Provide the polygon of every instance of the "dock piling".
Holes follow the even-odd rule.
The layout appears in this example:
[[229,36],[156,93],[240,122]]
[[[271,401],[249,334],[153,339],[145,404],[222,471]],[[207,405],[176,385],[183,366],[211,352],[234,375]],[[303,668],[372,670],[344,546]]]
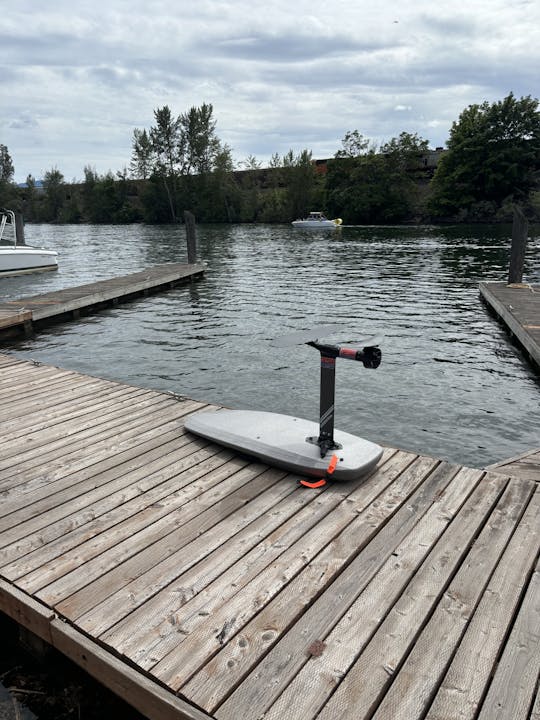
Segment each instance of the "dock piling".
[[508,281],[508,285],[515,284],[520,284],[522,281],[526,247],[528,234],[528,222],[523,212],[518,206],[514,206],[512,233],[512,242]]
[[15,229],[16,241],[17,245],[25,245],[24,226],[24,222],[22,214],[18,213],[15,213]]
[[187,252],[187,260],[188,264],[197,264],[197,242],[195,220],[195,216],[189,211],[184,211],[184,217],[186,230]]

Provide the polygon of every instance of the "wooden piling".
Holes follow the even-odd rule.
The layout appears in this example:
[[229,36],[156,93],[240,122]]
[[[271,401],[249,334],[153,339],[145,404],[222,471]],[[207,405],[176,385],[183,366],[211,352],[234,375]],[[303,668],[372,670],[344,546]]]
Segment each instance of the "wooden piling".
[[526,247],[528,232],[528,221],[520,208],[514,205],[512,236],[512,241],[510,263],[508,280],[508,284],[520,284],[522,281]]
[[184,211],[184,217],[186,230],[187,252],[187,260],[188,264],[197,264],[197,242],[195,220],[195,216],[189,211]]
[[22,214],[18,213],[15,213],[15,227],[16,241],[18,245],[25,245],[24,226],[24,222]]

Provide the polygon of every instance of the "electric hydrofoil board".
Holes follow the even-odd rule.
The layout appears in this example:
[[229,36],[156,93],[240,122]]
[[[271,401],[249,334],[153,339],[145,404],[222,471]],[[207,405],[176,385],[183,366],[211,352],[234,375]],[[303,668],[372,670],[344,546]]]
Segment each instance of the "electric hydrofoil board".
[[322,485],[329,478],[336,480],[352,480],[366,474],[376,465],[383,453],[382,447],[368,440],[334,429],[335,362],[338,357],[360,361],[368,368],[377,368],[382,360],[377,338],[364,341],[360,350],[345,346],[322,344],[318,341],[318,336],[336,331],[335,326],[325,326],[279,338],[275,344],[281,347],[304,343],[319,350],[321,358],[320,405],[320,424],[301,418],[271,412],[222,409],[195,413],[186,419],[185,426],[188,431],[261,460],[265,463],[286,469],[298,474],[319,479],[316,483],[302,482],[311,487]]

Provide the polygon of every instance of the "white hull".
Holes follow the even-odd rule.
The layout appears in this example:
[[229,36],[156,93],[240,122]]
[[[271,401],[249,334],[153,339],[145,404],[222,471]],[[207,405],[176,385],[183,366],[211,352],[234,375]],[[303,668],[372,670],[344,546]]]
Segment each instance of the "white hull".
[[333,220],[297,220],[292,222],[293,226],[298,228],[313,229],[333,229],[338,228],[340,224]]
[[187,430],[223,445],[256,457],[266,463],[280,467],[301,475],[322,478],[326,476],[331,456],[336,453],[338,461],[332,476],[333,480],[352,480],[366,474],[377,464],[383,452],[380,446],[367,440],[336,430],[333,437],[342,448],[328,453],[325,458],[320,458],[320,447],[306,438],[317,438],[319,434],[319,424],[307,420],[275,413],[241,410],[200,411],[188,417],[185,424]]
[[8,246],[4,247],[0,246],[0,276],[6,276],[23,274],[43,271],[56,270],[58,266],[57,253],[54,251],[26,246],[17,245],[17,247]]

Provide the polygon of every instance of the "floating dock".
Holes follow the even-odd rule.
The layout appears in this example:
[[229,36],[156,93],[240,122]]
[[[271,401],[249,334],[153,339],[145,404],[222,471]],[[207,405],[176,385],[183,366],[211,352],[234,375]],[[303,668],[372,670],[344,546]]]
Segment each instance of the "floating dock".
[[540,448],[535,448],[513,457],[502,460],[487,467],[486,469],[491,470],[534,481],[540,483]]
[[292,476],[185,433],[184,418],[206,406],[192,400],[0,355],[0,610],[66,655],[152,720],[310,720],[424,720],[539,720],[538,682],[540,667],[540,483],[506,474],[463,467],[413,453],[387,448],[377,468],[366,479],[307,490]]
[[77,319],[82,313],[88,313],[119,302],[125,302],[161,289],[173,287],[180,282],[199,277],[205,272],[206,264],[168,263],[154,266],[142,271],[122,276],[13,301],[0,302],[0,334],[6,331],[21,330],[27,333],[48,323],[68,318]]
[[479,287],[481,297],[507,327],[534,363],[540,368],[540,285],[522,284],[511,285],[501,282],[480,282]]

